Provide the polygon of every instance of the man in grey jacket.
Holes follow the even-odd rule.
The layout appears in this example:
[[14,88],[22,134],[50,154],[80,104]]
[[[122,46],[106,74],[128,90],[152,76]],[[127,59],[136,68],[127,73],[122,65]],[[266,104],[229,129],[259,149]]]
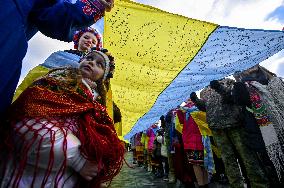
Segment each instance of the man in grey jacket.
[[[217,145],[221,151],[221,156],[225,166],[226,173],[229,179],[230,187],[235,188],[244,188],[244,183],[243,178],[241,172],[246,171],[251,187],[255,187],[259,188],[263,187],[268,187],[268,181],[258,163],[256,157],[253,152],[249,150],[245,143],[245,138],[243,125],[242,119],[242,115],[241,108],[231,102],[230,93],[233,86],[234,81],[230,79],[224,79],[220,81],[215,80],[210,82],[210,86],[204,91],[206,100],[207,121],[209,126],[212,131],[213,137]],[[239,169],[238,161],[236,156],[238,156],[243,163],[244,169]]]

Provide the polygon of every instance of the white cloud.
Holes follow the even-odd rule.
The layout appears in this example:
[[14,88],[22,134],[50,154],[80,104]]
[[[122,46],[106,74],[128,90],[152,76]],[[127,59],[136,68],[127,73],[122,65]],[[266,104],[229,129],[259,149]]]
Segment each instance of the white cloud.
[[[255,29],[280,30],[284,27],[283,26],[278,19],[274,19],[266,20],[267,16],[272,12],[278,7],[284,4],[284,0],[215,0],[170,0],[145,0],[147,1],[140,0],[135,1],[138,2],[142,2],[142,1],[146,4],[165,10],[169,12],[178,14],[183,15],[187,17],[210,22],[218,24],[218,25],[235,27]],[[280,74],[280,76],[284,77],[284,71],[278,71],[284,64],[284,53],[279,53],[266,60],[260,64],[265,67],[271,71]]]
[[248,28],[270,29],[279,30],[283,27],[277,20],[273,21],[266,22],[264,21],[267,15],[277,8],[279,6],[283,4],[283,0],[218,0],[213,1],[211,0],[159,0],[152,1],[150,0],[136,0],[136,2],[142,2],[142,1],[146,4],[165,10],[169,12],[178,14],[183,15],[187,17],[215,23],[221,25],[225,26],[230,26]]
[[29,45],[27,53],[23,61],[23,66],[20,81],[21,82],[28,72],[34,67],[44,62],[45,59],[52,53],[60,50],[64,50],[73,49],[73,43],[69,43],[50,38],[45,36],[39,32],[29,41]]
[[281,51],[268,59],[262,62],[261,65],[263,66],[272,72],[276,73],[277,74],[282,77],[284,77],[284,70],[283,72],[284,66],[284,50]]

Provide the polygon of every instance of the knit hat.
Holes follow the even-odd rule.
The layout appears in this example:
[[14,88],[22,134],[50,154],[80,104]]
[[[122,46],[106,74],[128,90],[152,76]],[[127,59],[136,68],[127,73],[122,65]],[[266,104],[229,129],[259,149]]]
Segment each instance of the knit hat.
[[103,80],[106,80],[108,78],[112,78],[113,76],[114,71],[115,67],[114,58],[108,51],[107,49],[95,50],[93,47],[92,50],[83,57],[80,61],[85,57],[91,53],[95,52],[99,54],[104,58],[105,62],[105,70],[103,78]]

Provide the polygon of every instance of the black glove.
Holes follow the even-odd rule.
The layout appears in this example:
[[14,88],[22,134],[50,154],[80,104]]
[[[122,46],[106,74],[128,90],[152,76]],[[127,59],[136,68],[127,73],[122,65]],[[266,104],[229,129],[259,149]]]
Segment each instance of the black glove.
[[210,83],[210,87],[215,90],[219,90],[221,87],[221,85],[218,80],[212,80]]
[[251,107],[250,95],[248,90],[245,84],[241,82],[235,82],[234,85],[232,92],[233,99],[236,104],[243,106]]
[[198,98],[195,92],[193,92],[190,94],[190,98],[192,102],[196,102],[196,101]]

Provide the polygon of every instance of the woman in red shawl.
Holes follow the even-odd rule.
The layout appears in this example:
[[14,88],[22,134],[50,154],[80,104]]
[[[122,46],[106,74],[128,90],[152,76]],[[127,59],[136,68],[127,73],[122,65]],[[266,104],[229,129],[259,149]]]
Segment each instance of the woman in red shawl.
[[0,187],[99,187],[101,182],[110,181],[121,169],[124,151],[124,146],[117,136],[112,119],[108,115],[105,106],[103,106],[106,91],[105,83],[108,82],[114,70],[114,58],[105,50],[100,51],[93,51],[89,53],[81,59],[79,68],[65,68],[52,70],[45,76],[39,79],[26,89],[11,106],[8,127],[12,128],[5,141],[6,156],[2,156],[3,161],[8,161],[7,165],[1,162]]

